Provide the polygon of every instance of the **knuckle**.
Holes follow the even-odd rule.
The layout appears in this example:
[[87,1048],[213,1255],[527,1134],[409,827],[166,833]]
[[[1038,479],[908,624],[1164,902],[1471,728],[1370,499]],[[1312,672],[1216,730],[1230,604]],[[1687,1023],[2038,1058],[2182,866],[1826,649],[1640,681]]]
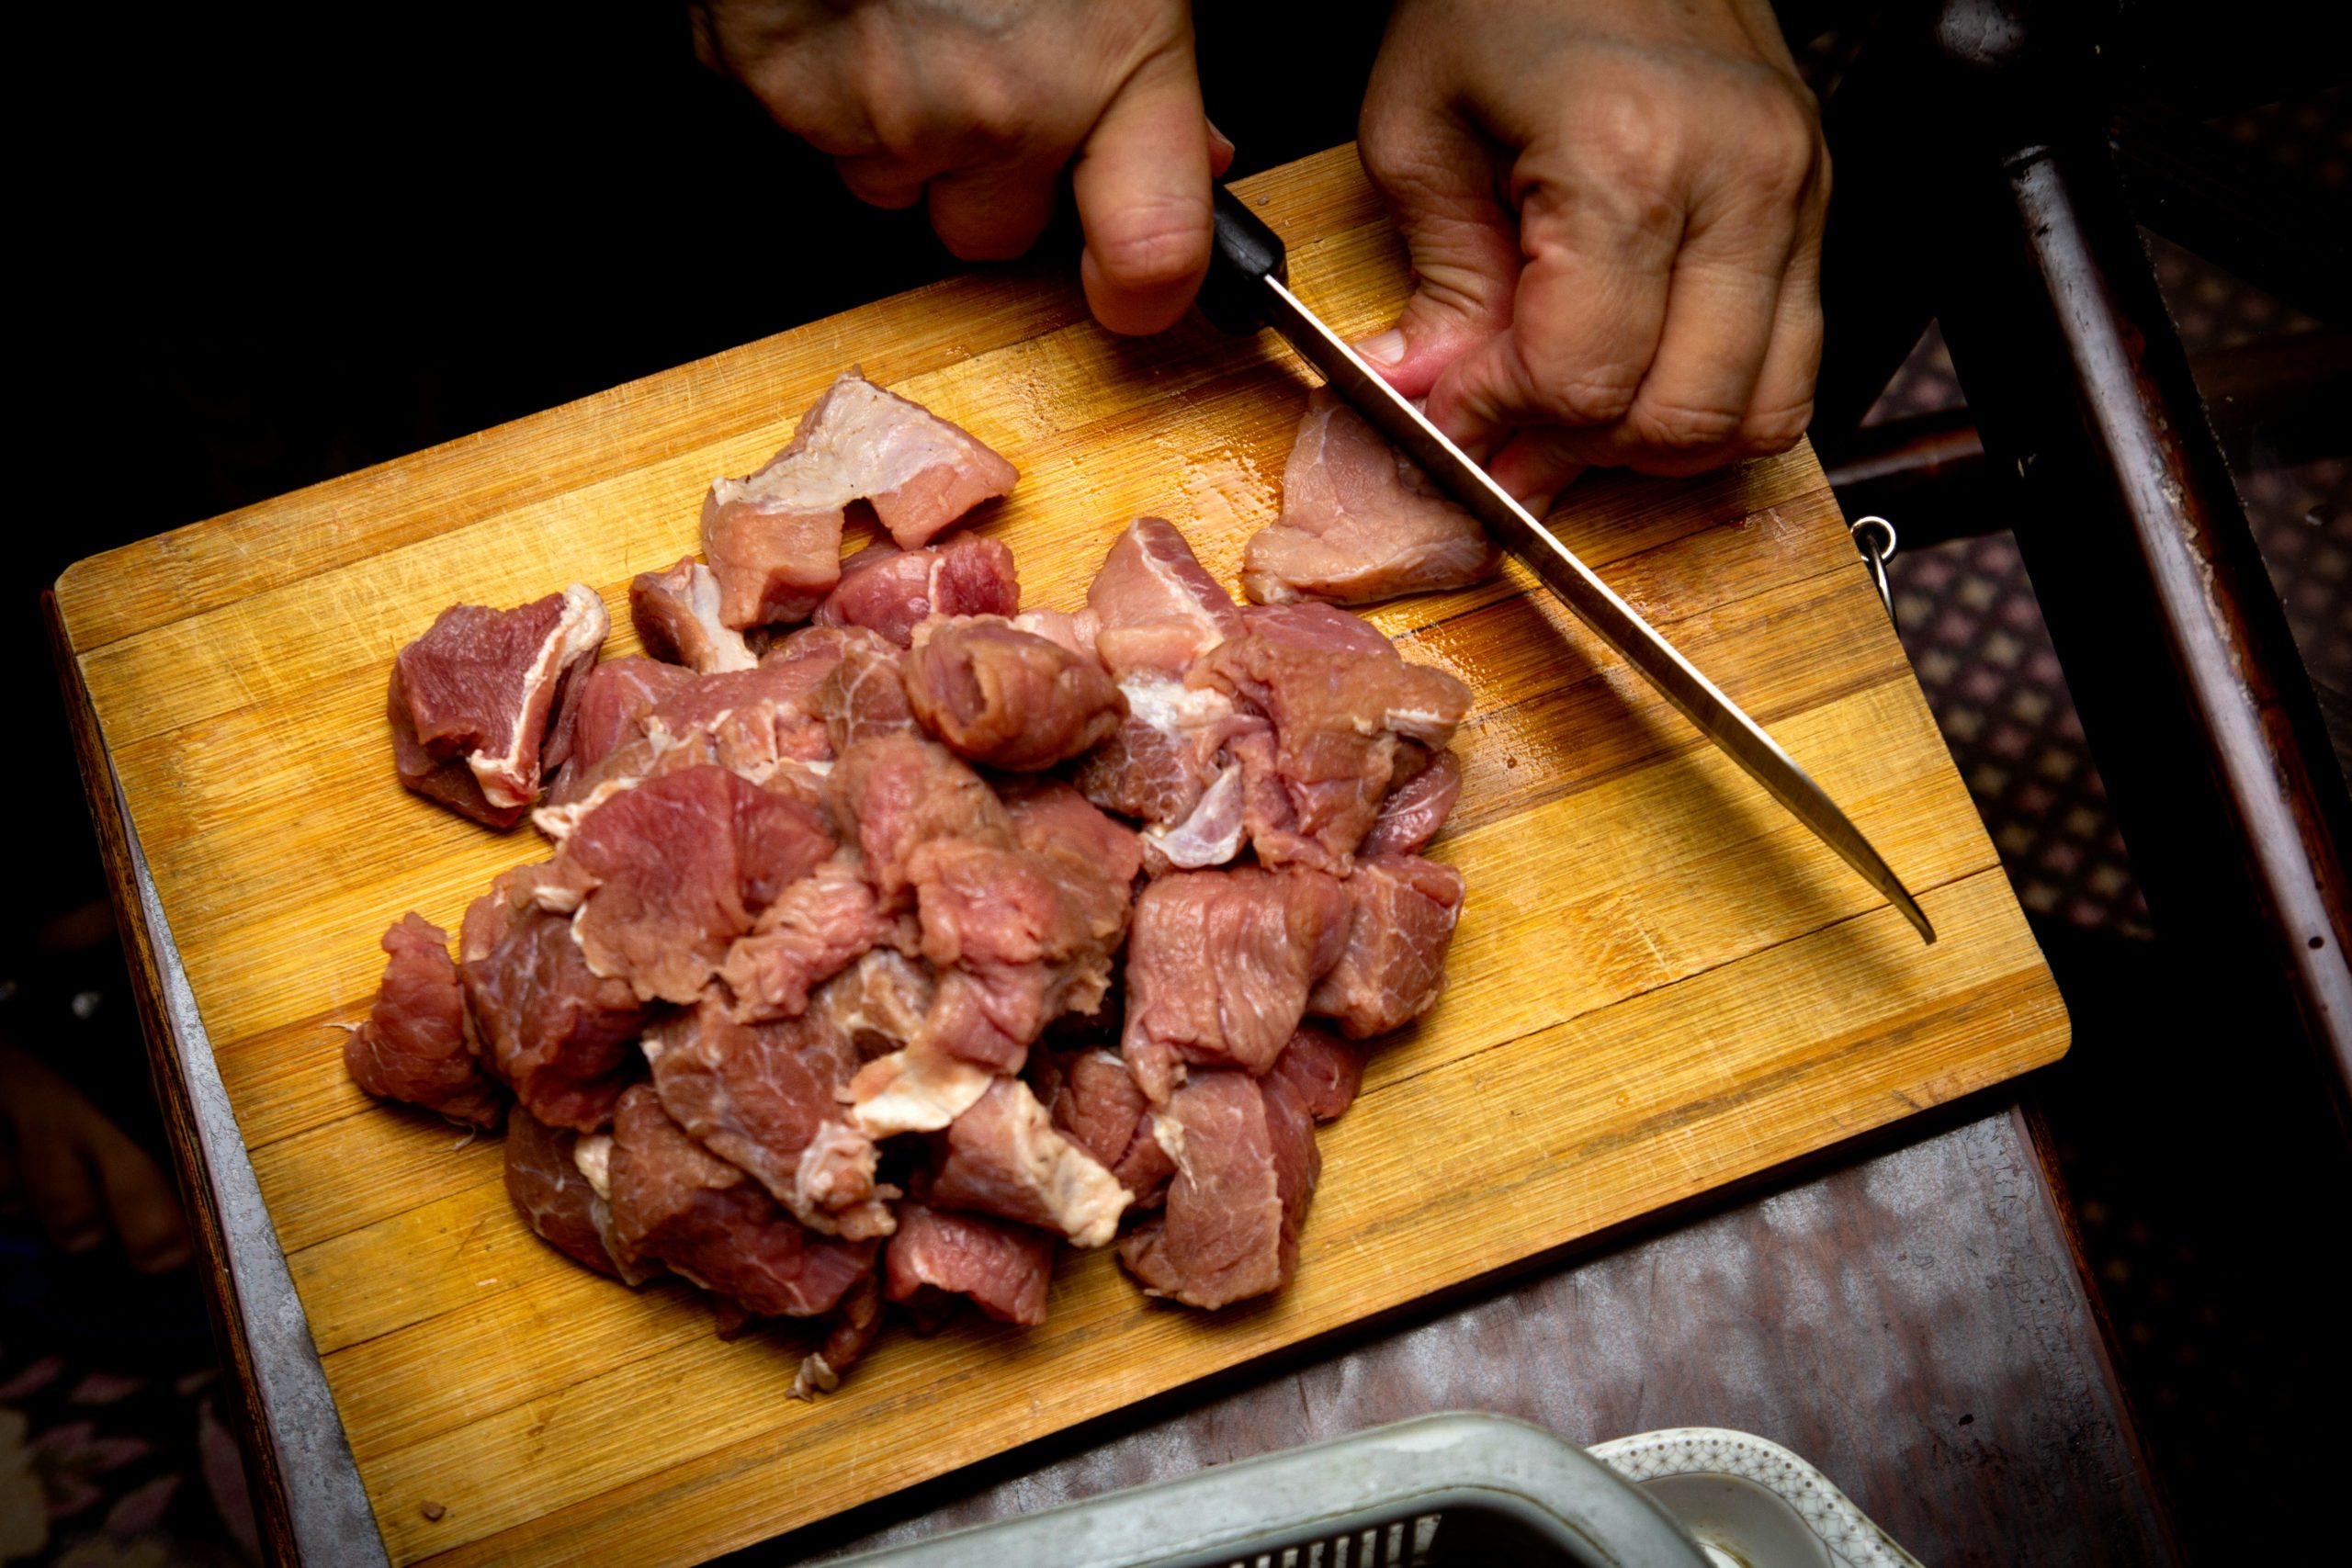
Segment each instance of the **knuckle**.
[[1537,388],[1550,412],[1564,424],[1590,426],[1610,423],[1625,417],[1634,405],[1640,377],[1607,369],[1555,367],[1537,376]]
[[1801,85],[1778,79],[1751,94],[1738,140],[1744,174],[1750,182],[1776,197],[1792,200],[1825,174],[1826,160],[1817,117],[1809,94]]
[[1809,428],[1814,403],[1809,397],[1802,402],[1779,409],[1753,412],[1738,423],[1736,436],[1738,446],[1749,456],[1768,456],[1784,452],[1794,446]]
[[1628,434],[1644,446],[1661,452],[1690,453],[1725,446],[1736,438],[1742,424],[1741,412],[1702,404],[1665,403],[1638,403],[1626,418]]

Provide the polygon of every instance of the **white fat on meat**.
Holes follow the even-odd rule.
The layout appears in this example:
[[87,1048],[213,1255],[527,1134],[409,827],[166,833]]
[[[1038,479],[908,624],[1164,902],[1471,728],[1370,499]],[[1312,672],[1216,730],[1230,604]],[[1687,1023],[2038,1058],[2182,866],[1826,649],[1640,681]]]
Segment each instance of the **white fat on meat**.
[[1146,826],[1138,835],[1148,852],[1181,869],[1197,869],[1225,864],[1239,852],[1246,832],[1244,777],[1240,764],[1227,759],[1192,812],[1179,824]]
[[805,512],[837,508],[858,497],[889,493],[931,468],[967,461],[974,440],[937,417],[908,418],[908,403],[853,372],[837,379],[826,396],[824,417],[808,433],[808,442],[785,461],[774,462],[744,479],[718,478],[711,490],[720,506],[746,501],[764,512]]
[[608,1201],[611,1195],[610,1159],[615,1141],[608,1132],[581,1136],[573,1146],[573,1163],[599,1199]]
[[990,1069],[935,1051],[912,1046],[877,1058],[863,1066],[853,1080],[850,1122],[874,1141],[907,1133],[942,1130],[979,1100],[996,1077]]
[[[565,587],[560,617],[539,649],[525,684],[525,693],[537,692],[556,681],[568,665],[593,659],[610,630],[609,615],[600,596],[587,587],[576,583]],[[535,750],[541,737],[526,734],[527,727],[517,724],[507,751],[500,754],[469,753],[466,760],[487,801],[504,810],[522,807],[537,798],[537,790],[519,794],[506,782],[518,777],[537,778],[537,759],[524,756],[526,742]]]

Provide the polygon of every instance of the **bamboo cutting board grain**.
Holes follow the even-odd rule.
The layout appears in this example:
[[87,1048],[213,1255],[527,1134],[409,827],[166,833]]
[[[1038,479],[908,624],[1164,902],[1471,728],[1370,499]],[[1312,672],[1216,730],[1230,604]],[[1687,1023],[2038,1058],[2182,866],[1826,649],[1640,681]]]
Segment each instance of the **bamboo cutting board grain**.
[[[1375,611],[1409,657],[1453,671],[1476,693],[1461,807],[1438,847],[1471,886],[1442,1004],[1374,1056],[1360,1104],[1333,1129],[1295,1287],[1279,1300],[1208,1317],[1146,1303],[1103,1252],[1066,1261],[1043,1330],[965,1325],[927,1340],[892,1333],[839,1393],[809,1406],[783,1396],[802,1347],[779,1339],[721,1343],[682,1292],[631,1292],[570,1265],[524,1231],[501,1191],[499,1145],[368,1102],[344,1077],[334,1023],[361,1017],[381,963],[375,938],[408,908],[447,927],[498,869],[544,852],[528,829],[492,835],[403,793],[393,779],[381,705],[389,658],[449,602],[512,604],[580,580],[605,592],[626,652],[626,582],[692,548],[704,486],[763,461],[831,378],[849,364],[972,428],[1022,468],[1015,495],[979,524],[1014,548],[1028,604],[1072,608],[1113,534],[1138,512],[1171,516],[1228,583],[1248,535],[1272,516],[1305,375],[1268,340],[1239,345],[1196,324],[1140,343],[1096,331],[1065,276],[1034,271],[966,277],[831,319],[528,420],[78,564],[58,584],[57,603],[383,1534],[395,1561],[628,1563],[698,1560],[1544,1251],[2054,1058],[2067,1042],[2060,1000],[1808,451],[1686,482],[1599,477],[1575,488],[1555,525],[1817,776],[1919,894],[1942,939],[1925,949],[1898,918],[1512,568],[1502,583]],[[1299,291],[1346,333],[1385,325],[1407,291],[1405,257],[1345,148],[1244,185],[1287,242]]]

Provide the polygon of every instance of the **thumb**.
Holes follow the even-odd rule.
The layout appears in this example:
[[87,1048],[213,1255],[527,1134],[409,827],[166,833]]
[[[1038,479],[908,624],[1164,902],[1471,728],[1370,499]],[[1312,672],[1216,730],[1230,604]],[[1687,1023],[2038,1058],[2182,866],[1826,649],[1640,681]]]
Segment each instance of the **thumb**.
[[1400,104],[1375,81],[1360,129],[1360,152],[1369,175],[1382,193],[1407,243],[1417,287],[1393,327],[1357,346],[1368,362],[1408,397],[1425,397],[1447,366],[1509,326],[1521,265],[1515,216],[1498,197],[1494,153],[1485,140],[1440,105],[1409,101]]
[[1189,38],[1143,62],[1113,99],[1084,142],[1073,171],[1073,192],[1086,238],[1080,275],[1091,311],[1106,329],[1127,335],[1157,333],[1175,323],[1191,305],[1209,265],[1213,223],[1210,139]]

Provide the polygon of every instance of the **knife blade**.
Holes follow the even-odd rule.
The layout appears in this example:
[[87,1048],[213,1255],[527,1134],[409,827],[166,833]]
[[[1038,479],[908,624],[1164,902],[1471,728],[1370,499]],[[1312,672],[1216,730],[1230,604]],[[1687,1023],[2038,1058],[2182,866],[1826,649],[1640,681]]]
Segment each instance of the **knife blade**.
[[1814,779],[1767,733],[1402,395],[1374,371],[1289,290],[1283,243],[1222,184],[1216,189],[1216,246],[1198,305],[1212,324],[1238,336],[1270,326],[1326,378],[1330,388],[1420,466],[1435,483],[1475,515],[1499,544],[1531,568],[1558,600],[1768,793],[1900,911],[1928,944],[1937,939],[1928,917],[1874,847]]

